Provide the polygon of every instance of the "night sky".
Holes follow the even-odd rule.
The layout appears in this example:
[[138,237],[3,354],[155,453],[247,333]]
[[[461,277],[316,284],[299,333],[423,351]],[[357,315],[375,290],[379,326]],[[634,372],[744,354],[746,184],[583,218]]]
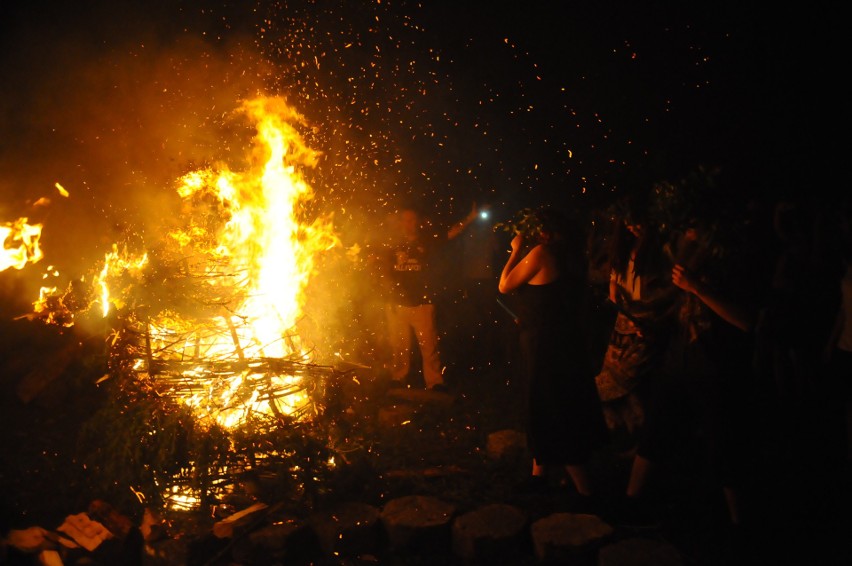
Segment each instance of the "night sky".
[[[245,130],[232,115],[240,100],[261,94],[282,96],[307,118],[306,140],[324,155],[318,167],[305,173],[316,193],[316,210],[333,211],[346,243],[363,241],[401,203],[415,203],[440,224],[458,220],[476,200],[506,214],[531,203],[594,209],[660,180],[676,180],[698,167],[721,168],[725,184],[735,192],[769,195],[798,191],[825,191],[849,176],[835,177],[844,115],[833,107],[844,95],[831,68],[843,59],[838,19],[815,4],[768,10],[717,3],[527,2],[513,4],[445,2],[192,1],[123,1],[2,3],[0,28],[0,216],[5,222],[24,215],[45,225],[42,242],[48,261],[75,276],[128,233],[146,240],[175,210],[174,181],[183,173],[218,160],[236,163],[245,155]],[[70,191],[67,200],[57,195],[56,181]]]

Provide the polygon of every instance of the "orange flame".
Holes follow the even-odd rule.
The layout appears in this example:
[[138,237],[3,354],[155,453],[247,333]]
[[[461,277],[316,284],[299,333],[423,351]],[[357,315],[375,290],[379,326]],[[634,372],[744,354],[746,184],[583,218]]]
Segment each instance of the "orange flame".
[[22,269],[29,263],[36,263],[44,257],[39,244],[41,234],[42,224],[27,224],[28,218],[23,217],[13,222],[0,225],[0,239],[4,243],[0,253],[0,272],[10,268]]
[[[315,271],[315,256],[340,244],[329,218],[320,218],[309,224],[303,223],[304,204],[314,197],[312,188],[300,174],[300,167],[315,167],[320,153],[307,147],[294,124],[304,124],[304,118],[279,98],[260,98],[244,102],[239,110],[256,125],[252,158],[246,171],[233,171],[223,166],[190,172],[182,177],[178,190],[189,216],[186,226],[169,234],[194,271],[201,274],[211,293],[223,307],[218,317],[189,331],[176,332],[182,324],[170,312],[149,322],[153,345],[172,343],[179,334],[186,338],[180,349],[180,359],[225,360],[229,359],[305,357],[294,329],[301,317],[305,290]],[[272,414],[268,399],[259,398],[256,390],[247,399],[243,387],[258,380],[251,367],[209,384],[206,389],[183,397],[183,401],[228,428],[237,425],[250,413]],[[281,413],[291,414],[300,410],[308,401],[306,392],[296,384],[302,378],[291,375],[267,376],[272,387],[294,392],[278,402]],[[186,378],[202,378],[191,370],[183,373]]]
[[[245,100],[237,111],[253,123],[256,130],[246,168],[238,172],[223,165],[189,172],[179,179],[177,191],[182,200],[181,227],[170,230],[159,246],[144,253],[130,251],[115,244],[92,279],[94,300],[105,318],[114,309],[135,311],[149,339],[146,345],[151,360],[179,363],[180,379],[162,382],[185,385],[166,385],[172,395],[192,407],[201,419],[213,419],[227,428],[237,426],[251,413],[299,415],[310,403],[301,375],[273,375],[255,360],[281,357],[299,363],[312,361],[297,332],[308,285],[316,270],[318,255],[340,244],[329,216],[306,222],[307,204],[315,195],[301,173],[304,167],[316,167],[320,153],[307,147],[297,127],[306,125],[304,118],[279,97]],[[59,305],[55,288],[44,288],[35,312]],[[210,372],[211,363],[243,361],[238,371]],[[18,233],[37,249],[37,239],[19,225]],[[137,372],[151,371],[142,359],[134,364]]]
[[[203,273],[213,294],[220,298],[225,310],[221,313],[223,328],[217,335],[222,338],[213,343],[205,339],[204,357],[209,360],[224,357],[283,357],[298,353],[299,346],[293,342],[292,330],[300,318],[305,290],[315,270],[315,255],[340,244],[329,219],[319,219],[308,225],[300,223],[304,204],[313,198],[313,190],[300,174],[299,166],[316,166],[319,153],[307,147],[293,123],[304,124],[304,118],[279,98],[260,98],[244,102],[239,110],[256,124],[256,133],[250,166],[247,171],[235,172],[223,166],[190,172],[181,178],[178,192],[186,204],[190,219],[188,225],[169,234],[189,259],[192,269]],[[154,320],[152,326],[163,330],[165,340],[170,333],[166,329],[172,322]],[[210,216],[225,221],[211,228]]]

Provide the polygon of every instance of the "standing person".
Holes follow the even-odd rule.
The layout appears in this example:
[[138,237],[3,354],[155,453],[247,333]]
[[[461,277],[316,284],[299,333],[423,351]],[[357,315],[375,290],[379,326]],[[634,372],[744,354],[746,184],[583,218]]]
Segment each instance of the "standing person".
[[517,233],[512,240],[510,256],[502,270],[498,287],[500,294],[513,294],[520,328],[520,345],[527,390],[526,411],[528,444],[533,457],[531,483],[542,487],[548,484],[547,472],[555,467],[564,467],[580,496],[593,497],[595,491],[586,467],[594,452],[607,441],[607,431],[596,390],[583,329],[583,318],[587,288],[587,264],[581,245],[566,236],[563,219],[552,208],[536,211],[538,230]]
[[608,257],[610,267],[609,300],[616,307],[616,317],[600,369],[595,380],[612,440],[618,445],[625,444],[632,456],[627,482],[622,495],[616,499],[616,519],[622,522],[649,524],[656,521],[648,502],[647,487],[655,472],[658,455],[653,449],[657,443],[657,438],[668,424],[659,419],[661,399],[666,393],[661,383],[661,371],[674,324],[678,291],[671,281],[672,258],[668,254],[657,222],[653,222],[649,202],[642,196],[622,200],[617,204]]
[[[650,220],[646,205],[633,201],[623,201],[620,205],[613,227],[608,256],[610,270],[608,299],[616,307],[616,316],[600,370],[595,380],[609,428],[616,440],[622,436],[629,447],[634,448],[641,438],[647,407],[653,395],[655,383],[672,325],[676,291],[671,282],[671,260],[666,257],[658,228]],[[650,463],[640,456],[634,456],[630,481],[627,488],[627,495],[635,495],[635,487],[648,472]]]
[[398,215],[400,233],[398,239],[389,246],[385,266],[388,300],[386,308],[388,337],[391,354],[391,385],[402,386],[410,371],[412,350],[411,332],[415,334],[423,364],[422,368],[424,382],[427,389],[438,391],[446,390],[443,375],[443,367],[439,350],[435,305],[436,283],[435,278],[436,256],[442,243],[455,238],[477,217],[478,210],[475,202],[470,212],[463,220],[455,224],[441,237],[427,238],[422,235],[421,216],[412,208],[403,208]]
[[834,289],[818,288],[823,279],[814,242],[814,220],[808,206],[794,199],[784,198],[775,203],[773,214],[773,227],[778,246],[771,285],[765,307],[762,311],[759,329],[761,338],[767,346],[768,362],[775,385],[780,410],[801,409],[801,404],[813,387],[819,355],[828,333],[821,334],[817,315],[823,314],[816,301],[831,294]]
[[[744,520],[742,495],[748,479],[753,424],[750,420],[755,398],[753,369],[754,331],[760,306],[759,298],[766,285],[766,274],[750,273],[749,277],[742,276],[754,262],[745,249],[745,245],[730,234],[720,234],[721,219],[729,227],[738,224],[729,218],[695,217],[688,220],[680,238],[673,242],[675,263],[671,272],[672,283],[679,289],[677,323],[668,342],[657,385],[648,414],[645,433],[636,453],[650,464],[666,462],[683,451],[689,442],[697,442],[704,450],[707,476],[721,489],[727,509],[729,522],[735,536],[741,533]],[[637,497],[643,494],[649,478],[647,474],[633,482],[630,495]]]

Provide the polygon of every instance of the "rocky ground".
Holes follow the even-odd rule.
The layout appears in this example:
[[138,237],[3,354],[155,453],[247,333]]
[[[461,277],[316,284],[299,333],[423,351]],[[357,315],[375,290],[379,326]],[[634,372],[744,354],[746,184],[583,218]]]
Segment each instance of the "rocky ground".
[[[742,537],[727,529],[720,491],[714,490],[701,465],[699,445],[663,470],[656,491],[660,522],[649,527],[620,523],[615,503],[627,477],[630,446],[617,442],[596,456],[592,469],[604,500],[598,508],[579,510],[576,495],[555,476],[547,491],[528,490],[525,483],[529,462],[522,446],[512,445],[511,434],[494,444],[506,431],[522,431],[523,388],[514,380],[511,364],[448,373],[449,393],[431,393],[418,389],[388,390],[384,381],[367,369],[353,372],[341,390],[347,453],[344,482],[308,515],[276,514],[276,501],[261,501],[269,507],[253,517],[258,521],[235,525],[229,537],[216,537],[229,513],[240,510],[240,505],[225,509],[163,514],[161,537],[151,540],[143,562],[150,565],[195,564],[467,564],[477,560],[463,554],[447,536],[419,548],[395,549],[381,514],[392,501],[416,495],[447,504],[454,519],[498,503],[521,512],[526,521],[513,552],[503,556],[509,564],[537,564],[544,560],[531,535],[530,525],[563,513],[592,513],[613,530],[571,558],[579,563],[719,565],[724,564],[850,564],[850,471],[838,449],[838,420],[819,395],[803,399],[793,412],[765,411],[758,442],[754,445],[754,481],[751,487],[751,527]],[[75,456],[76,435],[81,423],[101,399],[80,382],[55,381],[24,403],[18,385],[24,372],[7,352],[3,377],[2,428],[4,432],[0,492],[3,534],[36,526],[53,531],[68,515],[84,512],[97,496]],[[328,523],[344,520],[333,514],[343,508],[377,528],[361,547],[336,547],[328,538]],[[262,546],[261,534],[286,523],[295,526],[277,538],[305,552],[246,552],[246,540]],[[36,557],[5,545],[2,563],[35,564]],[[293,533],[309,532],[325,512],[325,538],[310,544]],[[76,563],[114,564],[117,554],[103,555],[103,551],[76,557]],[[51,352],[51,335],[33,336],[42,351]],[[619,544],[651,543],[650,547],[613,553]],[[244,494],[242,508],[260,500],[255,492]],[[9,333],[7,343],[20,345],[20,337]]]

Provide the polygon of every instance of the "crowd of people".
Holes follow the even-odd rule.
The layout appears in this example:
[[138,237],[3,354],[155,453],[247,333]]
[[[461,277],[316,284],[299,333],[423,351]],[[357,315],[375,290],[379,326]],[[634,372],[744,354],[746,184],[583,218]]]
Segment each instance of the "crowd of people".
[[[488,256],[475,271],[460,265],[440,266],[450,255],[433,252],[467,231],[482,210],[475,205],[462,222],[423,238],[419,214],[411,208],[399,211],[401,238],[376,249],[376,267],[387,311],[388,380],[395,385],[411,383],[412,335],[418,343],[424,387],[444,392],[465,375],[446,375],[445,349],[471,369],[507,363],[515,347],[519,362],[513,370],[524,386],[528,444],[532,457],[529,485],[544,489],[553,470],[563,473],[584,505],[600,504],[599,489],[587,466],[597,450],[622,442],[633,461],[617,507],[622,520],[652,520],[660,470],[688,446],[704,447],[703,466],[716,483],[733,529],[748,524],[755,455],[766,440],[784,443],[790,430],[823,422],[830,453],[842,467],[852,465],[852,220],[849,197],[835,204],[800,196],[780,196],[769,203],[758,198],[733,198],[705,189],[684,195],[685,187],[659,183],[643,194],[622,198],[591,216],[544,206],[528,213],[534,220],[507,237],[508,246],[493,245],[498,238],[492,231],[479,247]],[[445,276],[474,274],[461,285],[466,298],[472,293],[483,299],[466,303],[478,307],[474,319],[455,302],[448,312],[441,312],[439,295],[448,288],[436,282],[435,271]],[[607,312],[605,344],[591,329],[590,318]],[[591,217],[607,222],[607,230],[587,224]]]

